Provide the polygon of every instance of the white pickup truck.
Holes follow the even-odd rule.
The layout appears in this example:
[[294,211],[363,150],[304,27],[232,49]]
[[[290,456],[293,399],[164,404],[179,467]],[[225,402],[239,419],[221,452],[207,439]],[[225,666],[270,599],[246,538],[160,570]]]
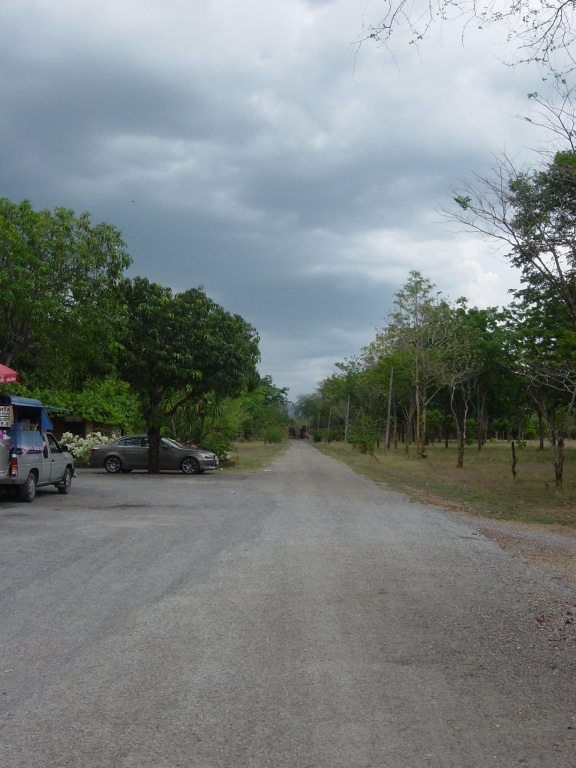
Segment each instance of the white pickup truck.
[[60,445],[51,432],[52,424],[41,401],[22,397],[0,394],[0,488],[5,489],[16,488],[21,501],[32,502],[36,495],[36,487],[54,485],[60,494],[70,493],[72,478],[75,472],[73,458],[65,446]]

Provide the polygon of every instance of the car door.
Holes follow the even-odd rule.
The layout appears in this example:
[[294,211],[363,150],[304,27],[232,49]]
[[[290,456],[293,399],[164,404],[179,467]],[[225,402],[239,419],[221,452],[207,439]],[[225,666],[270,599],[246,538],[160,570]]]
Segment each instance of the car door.
[[165,471],[168,470],[178,470],[181,459],[181,453],[177,446],[169,440],[162,438],[160,442],[160,469]]
[[146,437],[140,436],[132,436],[121,439],[118,444],[118,452],[124,469],[147,469],[148,465],[148,442]]
[[48,451],[44,452],[45,475],[45,482],[57,482],[63,478],[67,462],[67,458],[64,453],[60,445],[54,436],[50,433],[46,433],[45,438],[48,445]]

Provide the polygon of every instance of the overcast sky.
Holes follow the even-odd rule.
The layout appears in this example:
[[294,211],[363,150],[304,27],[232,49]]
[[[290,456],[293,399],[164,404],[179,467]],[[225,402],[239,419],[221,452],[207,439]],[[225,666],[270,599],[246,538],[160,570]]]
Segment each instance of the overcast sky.
[[374,44],[354,45],[369,25],[381,19],[381,0],[9,0],[1,0],[0,15],[0,195],[17,202],[27,197],[37,209],[63,206],[116,226],[122,232],[133,262],[131,271],[179,291],[202,285],[210,297],[255,326],[261,337],[261,375],[272,375],[275,385],[290,388],[290,398],[313,392],[320,381],[334,371],[334,362],[357,355],[384,323],[394,294],[416,268],[450,299],[466,296],[475,306],[504,305],[518,277],[487,245],[440,222],[438,207],[450,205],[450,185],[485,169],[499,151],[516,158],[539,142],[534,127],[516,117],[528,111],[527,93],[539,87],[537,72],[505,67],[499,60],[506,54],[493,35],[469,32],[463,46],[459,27],[441,26],[418,50],[399,41],[391,53]]

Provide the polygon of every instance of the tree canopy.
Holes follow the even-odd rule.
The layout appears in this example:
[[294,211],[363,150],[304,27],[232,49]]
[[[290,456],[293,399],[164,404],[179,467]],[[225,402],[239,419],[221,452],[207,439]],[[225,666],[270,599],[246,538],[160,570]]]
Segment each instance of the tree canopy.
[[150,439],[150,471],[158,471],[158,449],[161,426],[184,405],[198,401],[210,393],[228,397],[238,395],[250,381],[258,382],[256,366],[259,359],[258,336],[254,328],[238,315],[231,314],[207,297],[201,287],[179,293],[141,277],[126,281],[124,298],[126,317],[123,328],[122,347],[119,357],[119,374],[139,396],[143,415]]
[[[65,384],[68,376],[78,381],[84,376],[111,370],[114,361],[110,359],[117,323],[120,292],[125,270],[132,263],[120,233],[115,227],[104,223],[92,225],[86,212],[77,217],[72,210],[62,209],[35,211],[27,199],[18,204],[0,198],[0,281],[2,285],[2,301],[0,305],[0,361],[9,365],[16,355],[37,383],[43,376],[49,379],[56,373]],[[71,340],[78,341],[72,349]]]

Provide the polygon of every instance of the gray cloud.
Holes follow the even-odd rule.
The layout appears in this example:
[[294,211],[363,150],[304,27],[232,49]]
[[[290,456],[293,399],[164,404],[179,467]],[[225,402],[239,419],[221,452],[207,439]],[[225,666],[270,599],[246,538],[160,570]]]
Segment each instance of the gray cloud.
[[533,129],[513,117],[525,108],[525,94],[534,89],[533,74],[505,69],[482,41],[470,37],[465,50],[447,28],[421,53],[399,50],[393,56],[375,46],[353,47],[367,16],[353,0],[303,0],[235,3],[174,0],[93,4],[79,0],[55,0],[50,5],[6,0],[0,37],[0,132],[1,194],[15,200],[28,198],[38,207],[67,206],[118,226],[134,260],[132,271],[180,290],[202,284],[212,298],[253,323],[262,336],[262,373],[291,388],[291,397],[313,390],[319,380],[332,372],[334,361],[357,354],[386,317],[394,292],[406,281],[410,269],[419,269],[454,299],[463,294],[478,304],[503,303],[515,275],[483,245],[437,224],[436,208],[449,199],[448,186],[474,171],[485,171],[493,153],[503,148],[514,154],[538,143]]

